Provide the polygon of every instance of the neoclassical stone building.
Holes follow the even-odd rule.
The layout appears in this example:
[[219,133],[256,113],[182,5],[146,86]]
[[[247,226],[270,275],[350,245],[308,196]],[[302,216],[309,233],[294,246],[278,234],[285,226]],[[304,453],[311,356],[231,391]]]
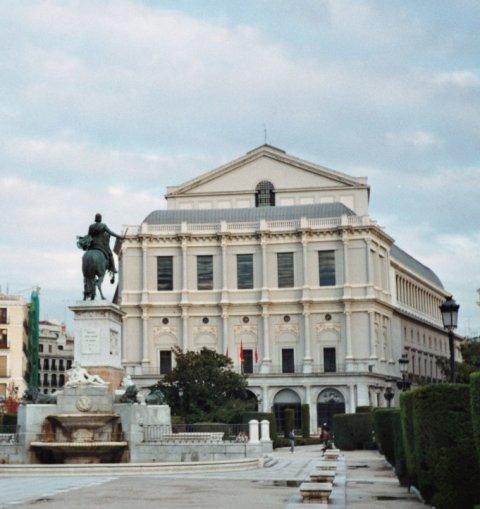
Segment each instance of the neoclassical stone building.
[[[447,337],[443,330],[438,307],[447,294],[435,273],[395,245],[393,238],[368,215],[370,189],[365,178],[354,177],[295,158],[272,146],[264,145],[238,159],[183,184],[167,188],[167,209],[151,212],[140,225],[125,227],[126,238],[120,250],[120,303],[124,313],[123,363],[138,384],[151,384],[174,364],[171,349],[175,344],[185,349],[212,348],[229,355],[237,367],[249,374],[249,385],[262,411],[275,410],[281,421],[284,406],[295,406],[300,421],[300,404],[310,404],[311,429],[316,429],[333,411],[354,411],[357,405],[385,405],[384,389],[400,376],[397,359],[406,352],[410,360],[409,369],[414,377],[440,379],[435,358],[448,355]],[[239,363],[243,349],[243,367]]]

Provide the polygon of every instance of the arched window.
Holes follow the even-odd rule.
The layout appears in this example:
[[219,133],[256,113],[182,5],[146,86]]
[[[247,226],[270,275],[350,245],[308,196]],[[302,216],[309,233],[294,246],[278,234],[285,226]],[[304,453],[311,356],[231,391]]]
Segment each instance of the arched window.
[[277,429],[280,430],[285,431],[285,410],[288,408],[294,410],[295,429],[301,429],[301,400],[297,393],[290,389],[282,389],[275,395],[273,407],[277,425]]
[[317,426],[322,427],[325,423],[331,428],[333,416],[335,414],[345,413],[345,400],[341,392],[333,388],[328,388],[323,390],[322,390],[318,396],[317,403]]
[[256,207],[275,206],[275,194],[274,187],[272,183],[268,181],[262,181],[256,186],[255,195],[255,201]]

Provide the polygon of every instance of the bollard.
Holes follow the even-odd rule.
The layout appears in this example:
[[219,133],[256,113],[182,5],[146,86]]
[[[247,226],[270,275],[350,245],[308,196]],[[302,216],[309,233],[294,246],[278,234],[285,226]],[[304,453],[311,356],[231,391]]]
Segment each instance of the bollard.
[[250,420],[249,423],[249,443],[252,444],[258,444],[259,442],[259,424],[257,420]]
[[269,431],[270,426],[270,422],[267,420],[262,420],[260,424],[261,428],[261,441],[270,441],[270,429]]

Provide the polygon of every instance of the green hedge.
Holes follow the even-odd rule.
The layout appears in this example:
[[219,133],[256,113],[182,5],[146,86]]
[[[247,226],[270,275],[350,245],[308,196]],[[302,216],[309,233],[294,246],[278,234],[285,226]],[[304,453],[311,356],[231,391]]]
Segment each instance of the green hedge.
[[401,394],[400,399],[400,413],[402,432],[403,444],[405,455],[405,462],[407,482],[409,484],[417,485],[417,477],[415,469],[415,445],[413,425],[413,391],[409,391]]
[[270,437],[273,442],[277,437],[277,428],[276,421],[275,417],[273,413],[261,412],[256,412],[250,411],[252,412],[245,412],[241,414],[237,422],[243,423],[247,423],[251,420],[257,420],[260,422],[263,420],[268,420],[270,423]]
[[372,412],[373,408],[370,406],[357,406],[356,409],[356,413],[367,413]]
[[406,468],[406,462],[401,420],[401,414],[399,409],[395,409],[391,416],[391,423],[393,430],[394,447],[395,465],[394,465],[396,474],[402,486],[408,485],[408,478]]
[[[318,445],[322,443],[321,439],[318,437],[312,437],[306,438],[300,437],[296,437],[295,442],[296,446],[311,445]],[[291,446],[287,438],[282,437],[278,437],[273,443],[273,448],[286,447]]]
[[474,444],[470,406],[470,395],[469,386],[465,384],[443,384],[422,387],[412,391],[413,403],[413,416],[415,469],[418,479],[418,487],[425,501],[439,509],[471,508],[480,499],[480,472]]
[[295,428],[295,418],[294,409],[290,408],[285,408],[284,411],[284,434],[285,438],[288,438],[288,434]]
[[392,416],[399,410],[395,408],[378,408],[373,411],[373,420],[375,435],[375,440],[381,453],[385,456],[387,460],[391,465],[395,466],[395,455],[394,440]]
[[302,404],[301,407],[301,412],[302,418],[301,427],[302,437],[305,438],[309,438],[310,436],[310,408],[308,404]]
[[343,450],[368,449],[372,448],[373,420],[371,413],[360,413],[358,414],[337,414],[333,416],[333,428],[334,442],[337,447]]
[[477,455],[480,463],[480,372],[477,372],[470,375],[470,388],[471,410],[472,423],[473,429],[473,433],[477,450]]

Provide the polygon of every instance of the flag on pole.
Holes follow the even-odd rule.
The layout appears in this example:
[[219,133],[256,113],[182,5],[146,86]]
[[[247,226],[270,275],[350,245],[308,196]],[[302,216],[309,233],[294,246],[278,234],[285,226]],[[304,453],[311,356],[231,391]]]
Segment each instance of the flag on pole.
[[259,348],[255,347],[255,363],[258,363],[259,358],[258,353],[258,349]]
[[244,356],[243,341],[241,341],[240,348],[240,364],[243,365],[244,363]]
[[225,355],[227,357],[229,357],[229,352],[228,347],[227,347]]

